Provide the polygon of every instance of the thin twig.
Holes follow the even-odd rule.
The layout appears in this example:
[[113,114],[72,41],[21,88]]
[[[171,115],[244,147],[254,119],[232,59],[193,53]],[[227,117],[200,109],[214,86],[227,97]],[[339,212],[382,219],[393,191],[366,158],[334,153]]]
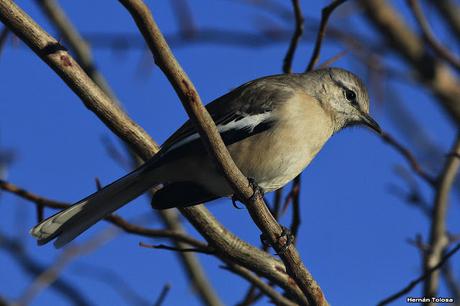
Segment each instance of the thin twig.
[[7,27],[5,26],[0,33],[0,55],[3,50],[6,44],[7,39],[9,31]]
[[74,245],[65,249],[59,256],[52,265],[37,277],[30,286],[25,289],[24,292],[15,303],[15,305],[22,306],[29,305],[34,298],[43,290],[48,286],[55,282],[64,268],[73,260],[79,256],[89,253],[97,248],[113,235],[113,231],[105,231],[81,245]]
[[300,192],[301,176],[299,175],[293,180],[291,190],[286,197],[283,209],[285,212],[290,203],[292,203],[292,219],[290,227],[290,231],[297,241],[297,236],[299,227],[301,223],[300,208]]
[[407,0],[407,2],[411,8],[414,15],[422,31],[424,39],[430,46],[438,55],[449,63],[458,70],[460,70],[460,59],[450,52],[448,48],[445,47],[438,41],[433,33],[420,5],[418,0]]
[[103,265],[91,264],[78,262],[71,268],[73,273],[88,280],[96,281],[110,288],[124,300],[123,305],[144,306],[151,305],[151,301],[147,300],[147,298],[137,292],[138,288],[131,285],[127,280],[124,274],[115,267],[113,270]]
[[160,294],[157,299],[153,305],[156,306],[161,306],[163,303],[167,295],[171,288],[171,286],[168,282],[168,284],[165,284],[165,285],[160,293]]
[[[0,250],[8,253],[13,260],[17,262],[19,266],[31,279],[35,279],[49,268],[37,261],[31,253],[27,252],[24,245],[16,238],[9,238],[0,231]],[[52,289],[68,299],[70,304],[74,305],[87,306],[93,305],[89,299],[85,296],[83,292],[80,292],[78,288],[74,287],[75,283],[67,281],[64,277],[58,276],[53,283],[50,284],[50,289]],[[10,306],[14,304],[8,303],[6,304]]]
[[[432,273],[436,271],[442,267],[448,260],[452,256],[460,249],[460,244],[457,244],[453,249],[445,254],[436,265],[432,267],[419,277],[410,282],[406,287],[396,293],[385,299],[381,301],[376,305],[383,306],[388,304],[407,294],[413,289],[421,282],[427,278],[432,275]],[[431,296],[426,296],[429,297]]]
[[315,45],[309,62],[306,71],[310,71],[314,69],[315,65],[319,59],[323,39],[324,39],[329,18],[335,9],[345,2],[347,0],[336,0],[330,4],[322,9],[322,15],[319,29],[317,33]]
[[243,298],[241,302],[236,303],[237,306],[249,306],[255,303],[256,302],[256,298],[258,295],[258,293],[260,293],[257,288],[254,284],[251,284]]
[[215,252],[209,248],[196,248],[198,247],[192,248],[180,248],[171,246],[163,245],[165,244],[154,245],[141,242],[139,244],[140,247],[155,249],[160,249],[173,251],[180,252],[193,252],[207,254],[215,254]]
[[[425,270],[429,270],[440,261],[443,252],[448,243],[448,240],[446,236],[446,219],[448,204],[449,193],[457,175],[458,170],[460,166],[460,159],[454,155],[460,153],[460,131],[455,142],[452,151],[454,154],[447,159],[436,189],[431,226],[429,241],[430,248],[425,257]],[[430,274],[425,283],[424,290],[424,296],[430,297],[435,296],[438,288],[439,278],[439,273],[435,272],[435,273]]]
[[276,290],[266,283],[251,271],[241,266],[229,263],[227,266],[223,266],[222,268],[241,276],[254,285],[260,290],[268,296],[275,305],[292,306],[297,305],[277,292]]
[[188,0],[172,0],[170,2],[173,8],[173,11],[177,17],[175,18],[178,22],[179,32],[184,39],[191,39],[196,31],[196,27],[191,10],[189,4]]
[[305,295],[315,305],[328,305],[319,286],[305,267],[294,245],[288,246],[286,252],[278,252],[285,244],[278,239],[283,231],[281,227],[271,214],[259,192],[255,193],[248,180],[241,172],[235,164],[222,140],[214,122],[204,106],[194,86],[176,60],[146,5],[140,0],[119,0],[131,14],[154,56],[156,63],[165,74],[174,88],[191,120],[201,137],[209,154],[217,163],[222,173],[238,197],[243,199],[253,220],[274,247],[287,267],[288,274],[292,277]]
[[[146,237],[157,238],[168,238],[186,243],[195,247],[204,249],[209,248],[206,244],[182,232],[177,232],[169,230],[159,229],[152,229],[143,227],[133,224],[122,218],[116,215],[110,215],[105,218],[105,220],[120,228],[126,232]],[[34,203],[40,207],[46,207],[54,209],[63,209],[67,208],[71,205],[68,203],[52,200],[38,195],[3,180],[0,180],[0,189],[9,192]]]
[[363,14],[377,30],[386,45],[390,47],[409,64],[418,79],[423,80],[423,85],[431,90],[433,94],[447,115],[456,126],[460,121],[460,103],[457,102],[460,95],[460,81],[447,65],[438,60],[427,52],[422,40],[411,30],[411,26],[406,23],[403,17],[398,9],[394,8],[391,1],[371,0],[360,0],[359,3],[364,10]]
[[409,163],[414,172],[418,175],[431,186],[435,186],[437,180],[435,179],[423,170],[422,166],[418,162],[414,155],[405,147],[389,134],[385,132],[381,136],[382,139],[396,149]]
[[300,4],[300,0],[292,0],[292,4],[294,9],[295,23],[295,29],[292,35],[291,41],[283,62],[283,67],[282,69],[284,73],[292,73],[292,64],[295,52],[304,30],[304,18],[301,9]]

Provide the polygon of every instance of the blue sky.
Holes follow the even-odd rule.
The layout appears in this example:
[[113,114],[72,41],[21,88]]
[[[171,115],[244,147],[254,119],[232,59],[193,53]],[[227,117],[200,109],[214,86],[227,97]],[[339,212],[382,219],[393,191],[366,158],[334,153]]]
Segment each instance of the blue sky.
[[[419,233],[426,237],[428,230],[426,217],[389,191],[389,184],[407,187],[395,173],[395,166],[408,167],[402,157],[374,134],[363,128],[354,128],[335,135],[302,175],[301,206],[302,224],[298,237],[298,247],[305,263],[321,286],[329,302],[334,305],[371,305],[403,287],[420,273],[420,253],[405,241]],[[0,57],[0,148],[14,150],[17,156],[8,173],[8,180],[43,196],[64,201],[73,202],[95,191],[94,177],[98,177],[105,185],[128,171],[109,158],[101,139],[108,138],[118,145],[116,137],[87,109],[46,64],[19,42],[12,42],[4,49]],[[139,248],[138,241],[151,242],[147,239],[120,233],[96,250],[77,259],[64,270],[62,277],[70,282],[96,305],[115,305],[126,304],[110,286],[87,275],[88,267],[99,266],[117,273],[140,295],[150,302],[154,301],[165,283],[173,284],[165,305],[200,305],[175,255],[167,251]],[[187,118],[173,90],[159,69],[152,65],[145,50],[133,50],[121,52],[98,48],[93,51],[97,65],[130,115],[160,144]],[[288,46],[286,42],[259,48],[244,48],[226,45],[194,44],[173,49],[176,56],[195,84],[203,100],[208,102],[246,81],[262,76],[281,73],[282,59]],[[268,22],[290,29],[289,25],[270,15],[236,1],[190,1],[195,22],[198,28],[207,27],[256,33]],[[60,3],[82,33],[138,33],[129,15],[117,1],[64,1]],[[443,152],[447,152],[455,134],[454,129],[428,92],[417,87],[390,81],[382,85],[384,89],[397,93],[405,107],[412,113]],[[56,250],[50,245],[38,248],[26,231],[36,223],[35,210],[30,203],[4,193],[0,197],[0,231],[23,241],[29,253],[44,265],[53,263],[62,251]],[[241,300],[248,283],[219,268],[220,262],[209,256],[198,256],[218,294],[227,305]],[[223,224],[245,240],[259,245],[259,233],[246,210],[235,210],[229,200],[220,200],[207,205]],[[6,253],[0,251],[0,295],[12,300],[20,296],[31,280]],[[131,220],[154,226],[160,226],[145,198],[140,198],[118,212]],[[166,34],[177,32],[178,27],[171,7],[167,1],[148,1],[159,26]],[[371,104],[371,112],[382,127],[406,143],[411,143],[395,130],[387,102]],[[338,14],[332,18],[336,24],[349,26],[373,39],[375,34],[359,16],[345,18]],[[50,288],[36,297],[32,305],[67,305],[68,301]],[[49,32],[55,33],[34,2],[17,0],[18,4]],[[304,42],[297,51],[293,71],[302,71],[307,64],[312,45]],[[307,23],[317,19],[326,1],[311,1],[303,6]],[[365,79],[367,73],[346,56],[333,65],[353,70]],[[450,210],[449,225],[453,233],[458,232],[459,204],[454,202]],[[106,223],[100,223],[75,242],[80,243],[109,227]],[[322,53],[323,60],[335,55],[342,47],[326,44]],[[406,69],[397,58],[388,57],[386,62],[402,70]],[[423,194],[431,202],[433,195],[423,182],[419,182]],[[408,13],[403,1],[393,1],[405,17]],[[430,16],[441,36],[445,36],[443,28],[436,25],[436,16]],[[287,214],[280,223],[291,224]],[[185,220],[186,229],[196,234]],[[421,294],[418,287],[412,295]],[[441,167],[443,159],[434,163]],[[406,304],[403,299],[394,305]]]

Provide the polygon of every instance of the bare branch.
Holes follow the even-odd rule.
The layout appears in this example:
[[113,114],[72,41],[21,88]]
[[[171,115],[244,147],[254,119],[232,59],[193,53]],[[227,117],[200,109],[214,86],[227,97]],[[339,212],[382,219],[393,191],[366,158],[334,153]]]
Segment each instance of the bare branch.
[[[34,259],[32,255],[28,253],[23,245],[15,238],[10,238],[0,232],[0,250],[8,253],[14,261],[18,263],[19,267],[34,279],[46,271],[48,267],[43,265],[35,259]],[[78,289],[74,287],[72,282],[70,282],[59,276],[50,286],[50,288],[55,290],[67,298],[70,304],[77,306],[88,306],[92,305],[88,298],[81,293]],[[5,305],[13,305],[9,303]]]
[[384,132],[381,136],[382,139],[393,147],[406,159],[413,170],[419,176],[431,186],[435,186],[436,180],[427,173],[426,173],[418,162],[413,154],[393,137],[389,134]]
[[[118,216],[114,215],[110,215],[105,218],[105,220],[124,230],[125,232],[151,238],[168,238],[189,244],[198,248],[208,248],[208,245],[182,232],[159,229],[150,229],[133,224]],[[4,180],[0,180],[0,189],[9,192],[34,203],[39,207],[46,207],[54,209],[64,209],[70,206],[70,204],[45,198],[30,192]]]
[[[248,181],[234,163],[220,136],[216,126],[211,117],[203,105],[199,96],[193,85],[174,57],[165,40],[148,9],[141,0],[119,0],[131,14],[153,54],[157,64],[167,77],[178,95],[191,120],[204,142],[209,154],[215,159],[225,177],[239,198],[244,199],[252,218],[258,227],[268,238],[278,252],[283,246],[277,239],[283,231],[281,227],[271,214],[260,194],[254,192]],[[328,305],[319,286],[304,266],[297,251],[294,246],[290,245],[281,257],[287,268],[288,272],[296,282],[307,298],[313,303],[319,305]]]
[[124,274],[118,273],[118,266],[113,270],[105,266],[101,266],[96,264],[91,264],[79,262],[73,267],[72,272],[80,276],[90,280],[99,282],[104,285],[110,288],[124,300],[124,305],[143,306],[151,305],[151,301],[139,294],[136,289],[139,289],[131,286]]
[[6,45],[6,41],[8,36],[9,31],[7,27],[5,26],[0,33],[0,55],[3,50],[4,46]]
[[153,305],[156,306],[161,306],[163,303],[167,295],[171,288],[171,286],[170,284],[166,284],[161,291],[159,296]]
[[292,35],[291,41],[283,62],[283,67],[282,69],[284,73],[292,73],[292,64],[295,52],[304,30],[304,18],[300,6],[300,0],[292,0],[294,10],[295,22],[295,29]]
[[443,17],[442,19],[447,22],[450,27],[455,34],[457,38],[460,37],[460,8],[455,0],[430,0],[431,4],[435,6]]
[[[14,32],[22,39],[68,83],[70,88],[77,93],[91,110],[97,114],[106,125],[116,132],[118,136],[131,145],[132,150],[146,160],[157,152],[158,146],[121,110],[113,105],[107,97],[84,73],[75,61],[62,48],[57,41],[44,31],[10,0],[0,0],[0,19]],[[302,305],[306,305],[307,301],[299,289],[286,274],[284,266],[269,255],[245,243],[230,233],[203,207],[198,206],[183,209],[182,212],[204,237],[209,241],[211,245],[220,247],[219,256],[224,258],[229,257],[266,277],[284,289]],[[307,277],[307,284],[311,282]]]
[[139,244],[140,247],[155,249],[160,249],[173,251],[180,252],[194,252],[206,254],[215,254],[214,250],[208,247],[209,248],[181,248],[169,246],[162,244],[156,245],[148,244],[141,242]]
[[[450,191],[456,177],[460,164],[460,159],[455,155],[460,154],[460,134],[459,132],[452,151],[453,155],[450,155],[446,162],[439,181],[436,191],[429,242],[430,248],[425,257],[425,270],[429,270],[441,260],[442,254],[448,242],[446,235],[446,217],[448,205],[448,199]],[[439,279],[439,274],[438,271],[430,274],[425,283],[424,290],[424,295],[428,297],[435,296],[437,291]]]
[[[450,257],[454,255],[460,248],[460,244],[458,244],[450,251],[445,254],[436,265],[430,268],[424,274],[410,282],[409,285],[404,288],[396,293],[385,299],[381,301],[376,305],[381,306],[387,305],[408,293],[413,289],[421,282],[429,277],[446,263]],[[431,296],[426,296],[429,297]]]
[[196,27],[193,18],[189,3],[187,0],[173,0],[170,2],[173,8],[173,12],[175,13],[179,28],[180,33],[185,39],[189,39],[193,37],[193,36],[196,31]]
[[435,52],[442,58],[448,62],[454,67],[458,70],[460,70],[460,60],[438,41],[432,32],[429,24],[426,18],[420,5],[418,0],[407,0],[407,2],[411,8],[414,15],[422,31],[423,36],[426,41]]
[[335,9],[345,2],[347,0],[336,0],[330,4],[322,9],[322,15],[319,29],[316,38],[314,49],[311,56],[310,60],[306,69],[306,71],[310,71],[314,69],[315,65],[319,59],[322,43],[325,35],[328,22],[329,18]]
[[360,4],[365,10],[365,17],[374,25],[385,40],[412,68],[416,72],[419,79],[428,87],[429,87],[440,103],[444,110],[457,126],[460,121],[460,103],[457,102],[460,95],[460,82],[448,66],[437,60],[427,53],[423,43],[404,21],[402,17],[389,1],[371,0],[359,0]]
[[43,290],[48,286],[55,282],[61,272],[72,260],[81,255],[89,253],[98,247],[103,243],[114,233],[110,231],[105,231],[81,245],[74,245],[65,249],[61,254],[49,268],[42,272],[24,292],[15,303],[15,305],[25,306],[30,304],[33,299]]
[[268,296],[275,305],[292,306],[297,305],[277,292],[276,290],[266,283],[256,275],[249,270],[241,266],[229,263],[226,266],[221,267],[243,277],[244,278]]

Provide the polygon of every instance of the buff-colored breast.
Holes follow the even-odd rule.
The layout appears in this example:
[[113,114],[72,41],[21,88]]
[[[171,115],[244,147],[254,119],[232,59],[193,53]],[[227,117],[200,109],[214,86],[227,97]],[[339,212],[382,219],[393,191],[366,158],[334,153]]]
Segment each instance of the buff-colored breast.
[[315,99],[305,94],[296,94],[275,112],[279,123],[268,132],[263,132],[229,146],[229,150],[234,160],[243,173],[248,177],[254,178],[263,189],[268,192],[275,190],[285,185],[304,170],[333,133],[333,125],[331,117],[327,114]]

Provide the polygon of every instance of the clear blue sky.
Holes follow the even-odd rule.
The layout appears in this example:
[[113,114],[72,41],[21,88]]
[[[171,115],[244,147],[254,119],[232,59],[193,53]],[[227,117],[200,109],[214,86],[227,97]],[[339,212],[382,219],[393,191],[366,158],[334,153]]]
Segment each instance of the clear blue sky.
[[[365,128],[355,128],[335,135],[302,175],[301,203],[302,223],[298,238],[298,246],[305,263],[321,286],[332,305],[371,305],[403,287],[420,273],[420,253],[405,241],[418,233],[427,236],[427,221],[423,215],[389,192],[389,184],[405,187],[404,183],[395,173],[395,165],[408,166],[401,156]],[[117,143],[110,131],[87,109],[46,64],[25,47],[10,43],[0,56],[0,149],[10,149],[16,152],[17,158],[9,170],[8,180],[46,197],[73,202],[94,191],[97,176],[105,185],[127,172],[108,157],[101,140],[105,136]],[[164,305],[200,305],[175,255],[167,251],[139,248],[138,241],[153,242],[146,239],[121,233],[96,250],[79,258],[66,268],[62,276],[87,296],[96,305],[121,305],[126,303],[111,287],[80,272],[90,264],[114,271],[142,296],[152,303],[166,282],[173,285]],[[105,76],[130,115],[160,144],[187,118],[173,90],[158,68],[152,65],[147,51],[133,50],[120,53],[97,48],[94,52],[97,66]],[[203,100],[210,101],[242,83],[260,76],[280,73],[287,42],[260,48],[242,48],[225,45],[197,44],[173,49],[174,53],[195,84]],[[269,21],[286,28],[286,23],[237,1],[190,1],[196,26],[257,33]],[[81,1],[60,1],[71,19],[83,33],[138,33],[129,15],[117,1]],[[36,223],[35,210],[31,204],[7,194],[0,194],[0,231],[23,240],[29,252],[42,264],[50,264],[62,253],[49,245],[38,248],[26,231]],[[443,152],[447,151],[454,137],[453,127],[428,94],[414,87],[388,82],[383,88],[398,92],[404,104],[427,130]],[[240,300],[248,286],[246,282],[219,268],[220,263],[210,256],[200,255],[200,260],[217,292],[224,302],[230,305]],[[259,234],[245,210],[235,210],[228,199],[207,205],[222,223],[242,238],[259,245]],[[8,254],[0,252],[0,295],[15,300],[32,281]],[[166,33],[175,33],[178,28],[169,1],[148,1],[160,27]],[[151,216],[149,204],[145,198],[140,198],[118,212],[129,219],[158,227],[158,222]],[[387,102],[371,104],[373,115],[383,128],[408,143],[393,127]],[[338,14],[332,18],[338,24],[352,27],[372,38],[373,33],[359,17],[345,18]],[[67,300],[49,288],[35,299],[33,305],[67,305]],[[36,21],[51,33],[55,33],[33,1],[17,1]],[[328,1],[309,1],[303,7],[309,25],[320,16],[320,9]],[[303,71],[310,55],[311,44],[302,44],[297,52],[293,71]],[[334,65],[349,69],[366,79],[366,72],[346,56]],[[454,232],[458,232],[459,205],[453,203],[448,222]],[[79,239],[79,243],[110,227],[106,223],[100,223]],[[335,55],[341,48],[325,46],[322,55],[323,60]],[[421,181],[422,193],[431,201],[433,196]],[[402,14],[407,16],[407,7],[397,1]],[[390,62],[396,67],[402,63],[391,57]],[[290,224],[289,216],[285,216],[280,223]],[[406,305],[403,299],[394,305]],[[185,226],[192,232],[191,226],[185,221]],[[412,295],[421,294],[418,287]]]

